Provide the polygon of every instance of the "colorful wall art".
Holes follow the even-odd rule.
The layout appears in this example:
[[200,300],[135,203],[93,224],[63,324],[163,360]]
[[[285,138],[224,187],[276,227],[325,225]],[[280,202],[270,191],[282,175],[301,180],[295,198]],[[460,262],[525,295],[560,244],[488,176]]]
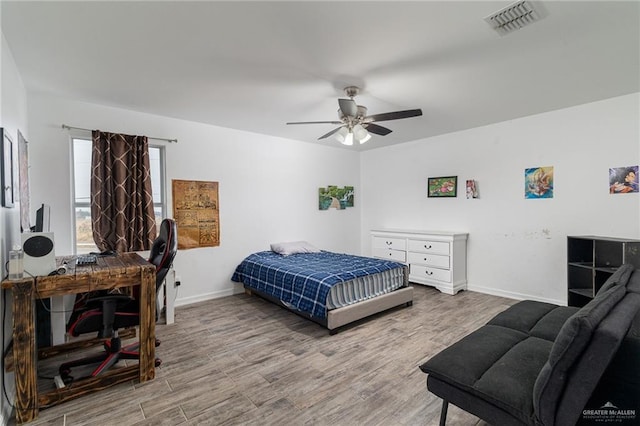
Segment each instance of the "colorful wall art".
[[457,176],[449,176],[447,177],[438,177],[428,178],[428,197],[457,197]]
[[609,170],[609,192],[612,194],[630,193],[639,192],[639,181],[638,172],[639,166],[634,166],[611,168]]
[[354,186],[347,186],[340,188],[336,186],[328,186],[325,188],[319,188],[319,210],[327,210],[331,208],[342,210],[354,206]]
[[173,213],[177,224],[178,244],[178,249],[186,249],[202,247],[212,247],[220,245],[219,200],[219,183],[207,181],[174,180],[172,181],[173,199]]
[[547,167],[538,167],[525,169],[525,198],[530,199],[553,198],[554,181],[553,174],[553,166]]
[[466,183],[466,198],[469,199],[475,198],[479,198],[478,187],[477,182],[474,180],[467,180]]

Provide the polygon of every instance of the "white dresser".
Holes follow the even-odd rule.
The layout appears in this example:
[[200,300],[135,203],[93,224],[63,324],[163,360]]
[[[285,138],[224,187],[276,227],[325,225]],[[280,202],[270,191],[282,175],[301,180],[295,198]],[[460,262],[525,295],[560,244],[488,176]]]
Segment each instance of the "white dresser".
[[409,265],[409,282],[433,286],[444,293],[453,295],[462,290],[466,290],[467,281],[466,266],[466,245],[468,234],[436,231],[396,230],[371,230],[372,240],[372,257],[394,260]]

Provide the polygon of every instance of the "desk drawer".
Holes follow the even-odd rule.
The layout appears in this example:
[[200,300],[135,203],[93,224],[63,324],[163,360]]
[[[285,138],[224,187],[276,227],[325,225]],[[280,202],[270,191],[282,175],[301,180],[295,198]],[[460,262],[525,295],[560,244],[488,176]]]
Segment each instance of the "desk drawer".
[[375,236],[373,239],[373,247],[374,249],[378,248],[382,248],[400,250],[406,250],[406,240],[402,238],[386,237]]
[[422,265],[427,266],[431,266],[443,269],[450,269],[450,260],[449,256],[423,253],[409,252],[408,255],[408,263]]
[[414,276],[420,283],[420,280],[433,280],[450,283],[451,281],[451,271],[430,267],[420,265],[412,264],[410,266],[410,274],[409,279],[411,280]]
[[378,258],[392,260],[400,262],[405,263],[406,261],[405,251],[396,250],[392,250],[384,248],[373,248],[373,256]]
[[413,252],[430,253],[449,255],[449,242],[438,241],[422,240],[416,240],[410,239],[408,243],[408,250]]

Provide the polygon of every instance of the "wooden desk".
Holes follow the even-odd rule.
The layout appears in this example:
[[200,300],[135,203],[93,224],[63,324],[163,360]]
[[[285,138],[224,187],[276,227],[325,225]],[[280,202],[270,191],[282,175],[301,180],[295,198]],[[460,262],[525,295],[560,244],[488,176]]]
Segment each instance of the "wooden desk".
[[[13,290],[13,354],[16,388],[16,422],[20,424],[33,420],[38,416],[39,408],[46,408],[95,391],[120,383],[136,379],[142,382],[153,379],[155,375],[155,318],[156,314],[155,267],[135,253],[126,253],[118,256],[108,257],[99,257],[97,264],[84,266],[75,266],[75,256],[57,257],[57,265],[67,264],[67,273],[62,275],[27,278],[16,281],[2,281],[2,288]],[[39,351],[41,357],[52,356],[84,346],[82,342],[65,344],[37,350],[35,337],[34,314],[34,299],[99,290],[105,290],[140,285],[140,360],[138,366],[114,368],[97,377],[74,381],[71,386],[39,394],[37,388],[37,360]],[[92,339],[93,343],[100,342],[105,339]]]

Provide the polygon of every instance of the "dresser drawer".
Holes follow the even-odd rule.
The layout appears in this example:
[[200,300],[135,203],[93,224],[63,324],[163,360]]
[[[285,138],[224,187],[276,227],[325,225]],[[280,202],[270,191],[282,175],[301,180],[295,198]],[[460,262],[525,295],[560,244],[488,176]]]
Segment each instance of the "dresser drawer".
[[410,274],[409,278],[410,280],[414,277],[419,280],[433,280],[450,283],[451,281],[451,271],[447,270],[430,267],[420,265],[412,264],[410,266]]
[[448,255],[449,253],[449,242],[437,241],[421,240],[417,240],[409,239],[408,246],[408,251],[427,253],[443,254]]
[[410,252],[408,254],[408,263],[422,265],[427,266],[431,266],[443,269],[450,269],[450,259],[448,255],[441,255],[424,253]]
[[374,249],[378,248],[382,248],[400,250],[406,250],[406,240],[402,238],[387,237],[383,237],[375,236],[373,239],[373,247]]
[[406,252],[398,250],[392,250],[384,248],[373,248],[373,256],[378,258],[392,260],[404,263],[406,262]]

